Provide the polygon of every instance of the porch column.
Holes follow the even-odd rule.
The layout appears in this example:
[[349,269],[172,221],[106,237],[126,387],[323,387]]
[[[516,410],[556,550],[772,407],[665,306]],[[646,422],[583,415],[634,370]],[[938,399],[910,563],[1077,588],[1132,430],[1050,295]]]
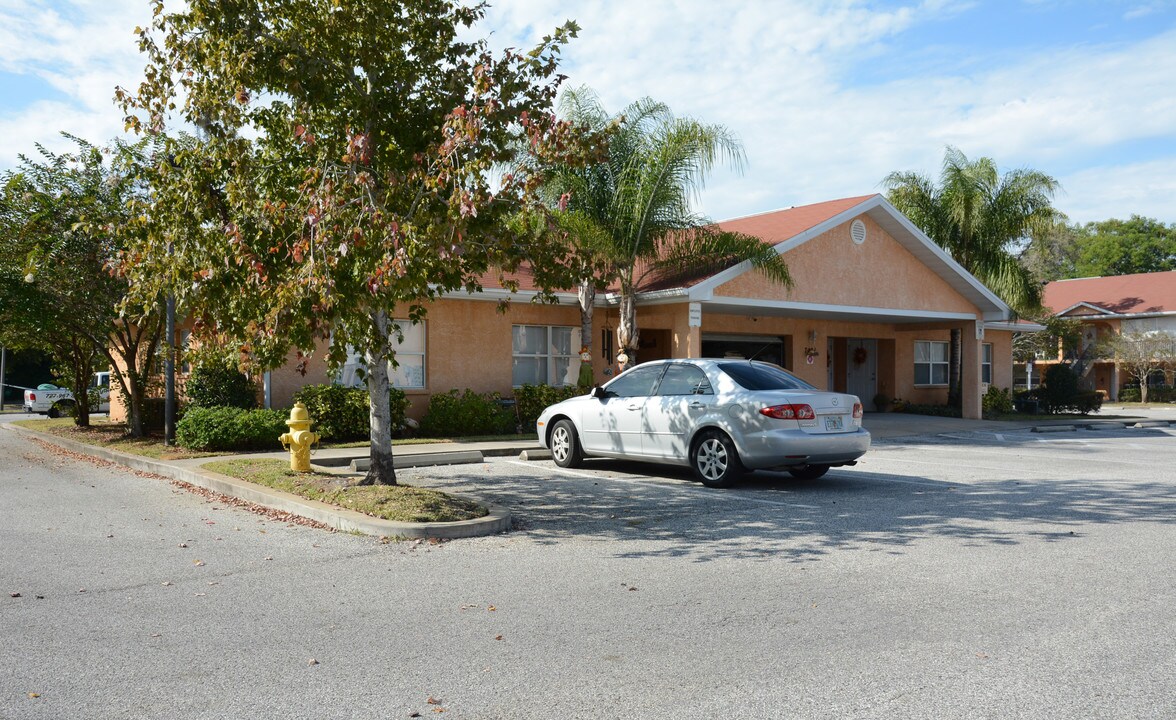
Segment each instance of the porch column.
[[982,405],[980,392],[983,336],[983,321],[969,321],[962,326],[961,361],[961,375],[962,417],[968,419],[982,419]]
[[1119,365],[1117,361],[1112,361],[1110,386],[1108,389],[1108,396],[1111,401],[1118,402],[1119,398],[1120,383],[1119,370]]
[[686,354],[677,356],[688,358],[702,358],[701,339],[702,310],[701,303],[693,302],[687,304],[687,318],[684,347],[680,348]]

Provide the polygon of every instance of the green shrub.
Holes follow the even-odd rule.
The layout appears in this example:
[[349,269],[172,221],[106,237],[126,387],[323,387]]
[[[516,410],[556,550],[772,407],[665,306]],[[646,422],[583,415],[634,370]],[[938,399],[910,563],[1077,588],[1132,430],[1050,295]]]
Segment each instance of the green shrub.
[[1061,364],[1050,365],[1045,373],[1042,387],[1038,388],[1038,396],[1043,403],[1045,412],[1052,414],[1063,412],[1068,408],[1073,407],[1079,393],[1078,376],[1069,365]]
[[999,388],[992,384],[983,397],[982,402],[983,411],[985,415],[999,415],[1008,414],[1013,411],[1013,401],[1008,388]]
[[[364,388],[353,388],[332,384],[303,386],[293,396],[294,402],[302,402],[306,407],[313,423],[312,429],[320,435],[323,441],[336,442],[346,442],[370,438],[370,405],[368,391]],[[404,392],[397,388],[390,388],[390,414],[393,434],[404,428],[409,402]]]
[[529,433],[535,429],[535,424],[539,416],[546,407],[566,399],[584,394],[584,390],[576,386],[555,387],[548,385],[524,385],[514,390],[518,422],[524,432]]
[[1121,389],[1119,396],[1119,400],[1123,402],[1141,402],[1141,392],[1139,386],[1129,386]]
[[1076,394],[1072,402],[1072,409],[1084,415],[1094,412],[1100,412],[1103,399],[1102,394],[1096,391],[1083,391]]
[[279,436],[289,430],[286,424],[287,414],[276,410],[248,410],[232,407],[193,407],[188,410],[176,427],[176,441],[181,447],[210,451],[223,451],[281,449]]
[[958,418],[962,416],[961,408],[949,405],[941,405],[919,404],[904,402],[901,406],[895,405],[896,412],[944,417],[954,417]]
[[480,394],[467,389],[461,393],[455,389],[446,393],[434,394],[431,398],[425,415],[421,423],[421,431],[423,435],[435,437],[451,437],[513,433],[516,428],[516,417],[514,411],[504,407],[499,392]]
[[250,410],[257,407],[257,386],[230,361],[222,358],[210,359],[194,368],[185,385],[185,394],[189,405],[196,407],[236,407]]

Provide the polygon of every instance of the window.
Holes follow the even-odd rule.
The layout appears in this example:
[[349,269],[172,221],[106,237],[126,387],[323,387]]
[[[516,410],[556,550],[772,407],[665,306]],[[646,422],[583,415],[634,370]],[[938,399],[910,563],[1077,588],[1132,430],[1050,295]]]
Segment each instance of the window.
[[767,390],[812,390],[814,387],[780,367],[763,363],[753,364],[749,362],[725,362],[719,364],[719,368],[739,385],[745,389],[754,391]]
[[928,341],[914,341],[914,385],[946,385],[948,381],[948,370],[949,346],[948,342]]
[[987,384],[992,384],[993,355],[993,344],[982,344],[981,382]]
[[663,396],[688,395],[710,395],[714,393],[704,372],[693,365],[681,364],[671,364],[667,368],[664,376],[658,388],[658,395]]
[[[414,324],[407,320],[394,320],[404,339],[398,342],[394,331],[391,339],[394,356],[394,365],[390,362],[389,371],[389,381],[392,386],[401,389],[426,389],[426,322]],[[349,387],[360,387],[364,385],[364,361],[362,355],[354,348],[349,346],[347,359],[334,381],[338,384]]]
[[576,384],[579,372],[580,329],[572,327],[516,325],[512,327],[512,382],[513,386],[546,384],[559,387]]
[[609,397],[642,397],[652,395],[658,380],[662,373],[664,366],[657,365],[652,367],[642,367],[631,370],[619,376],[605,387]]

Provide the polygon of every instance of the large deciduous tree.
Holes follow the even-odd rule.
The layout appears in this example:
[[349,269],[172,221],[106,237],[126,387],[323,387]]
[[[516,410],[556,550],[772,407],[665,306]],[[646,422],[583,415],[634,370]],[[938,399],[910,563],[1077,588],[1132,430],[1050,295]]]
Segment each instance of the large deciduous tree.
[[607,155],[600,161],[574,164],[550,164],[543,168],[548,200],[567,216],[558,222],[573,241],[572,255],[578,263],[582,324],[589,328],[595,287],[617,283],[620,307],[618,341],[623,368],[636,363],[639,343],[636,313],[638,294],[652,282],[668,282],[747,261],[777,283],[792,284],[786,264],[773,247],[757,238],[718,230],[706,217],[692,210],[692,202],[708,175],[721,160],[741,169],[745,159],[740,142],[726,127],[675,117],[667,106],[647,98],[636,101],[616,115],[609,115],[591,89],[580,88],[566,91],[560,99],[560,115],[588,138],[588,146],[602,141]]
[[1134,215],[1128,220],[1113,219],[1088,223],[1081,229],[1074,277],[1093,277],[1169,271],[1176,269],[1176,225],[1168,226],[1154,219]]
[[0,336],[10,346],[45,349],[53,355],[57,371],[66,378],[76,399],[77,424],[89,425],[88,387],[99,364],[111,368],[128,410],[129,429],[134,436],[143,435],[143,409],[148,372],[160,339],[160,316],[156,299],[142,293],[147,302],[129,302],[129,282],[112,267],[123,248],[137,243],[144,233],[145,221],[133,212],[134,199],[144,192],[138,171],[148,154],[147,142],[128,144],[118,140],[105,150],[70,135],[77,149],[59,155],[39,146],[40,161],[22,155],[19,167],[5,174],[0,211]]
[[1109,335],[1103,343],[1103,352],[1131,377],[1140,383],[1141,402],[1148,403],[1148,386],[1151,375],[1158,370],[1168,370],[1176,366],[1176,335],[1162,331],[1145,331]]
[[[883,180],[889,200],[968,271],[1020,314],[1029,315],[1039,309],[1041,298],[1040,286],[1013,253],[1014,247],[1035,233],[1043,234],[1064,217],[1051,203],[1061,185],[1053,177],[1035,170],[1019,169],[1000,174],[992,158],[968,159],[959,149],[949,146],[946,151],[938,183],[926,176],[913,172],[893,172]],[[952,405],[961,402],[960,365],[961,337],[959,329],[952,329],[949,371],[949,394]]]
[[[234,334],[245,357],[264,365],[277,365],[291,348],[327,347],[330,366],[342,365],[350,347],[363,354],[371,406],[371,467],[365,483],[394,483],[389,402],[389,365],[405,324],[421,322],[432,299],[459,289],[475,291],[486,271],[510,272],[542,249],[521,242],[505,222],[537,197],[538,182],[523,164],[501,171],[521,136],[530,153],[554,162],[577,146],[563,144],[564,128],[550,111],[561,77],[555,74],[560,48],[577,30],[570,21],[528,52],[491,53],[484,41],[468,39],[484,8],[445,0],[369,2],[362,0],[190,0],[182,11],[169,12],[156,0],[153,26],[140,30],[140,46],[147,58],[146,80],[138,89],[118,91],[130,128],[164,134],[176,120],[198,128],[197,137],[172,138],[170,159],[158,167],[151,217],[165,226],[126,258],[141,282],[157,287],[164,282],[188,300],[201,328]],[[136,266],[134,255],[150,261]]]

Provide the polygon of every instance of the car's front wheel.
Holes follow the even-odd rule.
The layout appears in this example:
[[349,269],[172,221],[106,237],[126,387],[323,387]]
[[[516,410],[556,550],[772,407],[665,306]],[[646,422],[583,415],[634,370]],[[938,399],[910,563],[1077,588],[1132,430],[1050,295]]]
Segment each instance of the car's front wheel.
[[744,472],[733,442],[727,435],[719,431],[711,430],[702,434],[692,447],[690,458],[692,469],[700,481],[706,486],[720,488],[727,487],[734,483]]
[[831,467],[828,465],[810,465],[800,468],[787,470],[794,478],[802,480],[815,480],[825,475]]
[[583,458],[583,454],[574,425],[570,420],[564,419],[556,423],[552,431],[550,447],[555,465],[566,468],[573,468],[581,465]]

